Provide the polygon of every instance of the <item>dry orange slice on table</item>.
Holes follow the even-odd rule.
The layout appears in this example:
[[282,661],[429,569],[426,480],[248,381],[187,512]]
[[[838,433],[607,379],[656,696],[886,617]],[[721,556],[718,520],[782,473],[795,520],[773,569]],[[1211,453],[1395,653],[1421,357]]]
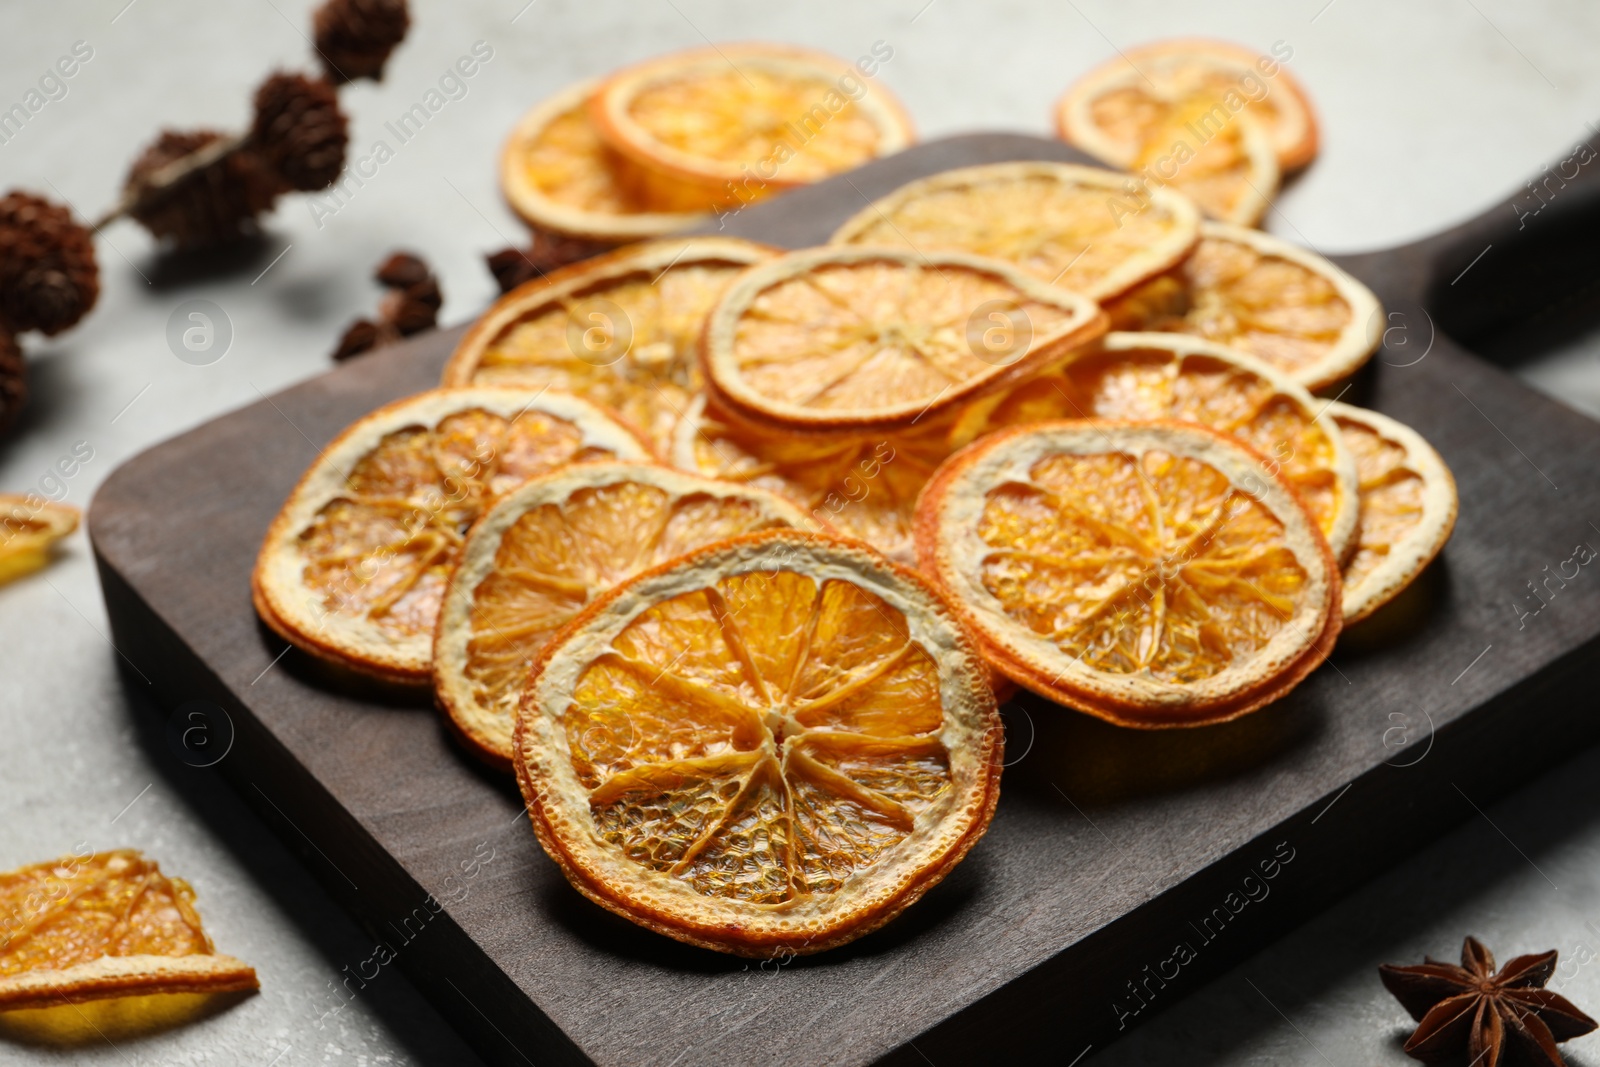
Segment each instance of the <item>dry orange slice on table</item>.
[[1344,567],[1344,621],[1347,626],[1366,618],[1395,597],[1416,578],[1449,540],[1458,512],[1458,499],[1453,477],[1439,454],[1413,429],[1383,414],[1336,402],[1328,408],[1356,460],[1360,482],[1360,532],[1355,551]]
[[1310,514],[1291,490],[1265,469],[1259,456],[1226,436],[1191,423],[1087,420],[1016,427],[987,436],[951,458],[925,490],[916,514],[918,562],[974,630],[996,669],[1037,693],[1120,725],[1151,728],[1201,725],[1233,719],[1283,696],[1326,658],[1339,631],[1342,614],[1338,565]]
[[751,268],[733,283],[707,316],[701,350],[709,390],[722,408],[757,425],[793,430],[876,431],[935,421],[955,407],[1031,374],[1104,333],[1108,321],[1093,300],[1043,282],[1009,263],[955,252],[920,253],[906,248],[835,246],[793,252]]
[[986,830],[998,796],[1003,732],[982,661],[957,618],[919,577],[855,543],[788,530],[731,539],[649,571],[594,602],[545,649],[518,708],[515,763],[539,841],[577,889],[600,905],[657,932],[703,947],[750,956],[814,953],[854,939],[886,923],[944,877]]
[[612,409],[646,433],[662,454],[669,448],[672,431],[701,382],[695,349],[706,312],[744,268],[769,256],[773,249],[736,239],[698,237],[645,243],[572,265],[524,285],[501,297],[465,334],[443,370],[443,385],[511,384],[550,388],[573,393]]
[[830,243],[905,246],[921,251],[947,249],[1009,261],[1043,280],[1103,301],[1112,298],[1181,262],[1198,240],[1200,218],[1191,200],[1159,187],[1142,196],[1125,175],[1093,167],[1045,162],[1017,162],[959,168],[911,183],[867,206],[836,230]]
[[1185,333],[1211,340],[1258,358],[1285,372],[1312,391],[1349,377],[1369,359],[1381,338],[1381,308],[1373,292],[1325,258],[1257,230],[1213,222],[1202,224],[1202,239],[1187,260],[1174,270],[1135,289],[1107,308],[1117,329]]
[[1116,332],[1105,337],[1101,349],[1076,356],[1061,366],[992,400],[975,404],[964,412],[951,440],[961,443],[1006,426],[1074,418],[1190,421],[1230,435],[1256,449],[1271,470],[1290,485],[1311,511],[1338,560],[1344,560],[1354,547],[1360,505],[1356,461],[1332,417],[1322,410],[1327,406],[1285,375],[1256,359],[1187,335]]
[[80,519],[80,511],[72,506],[53,502],[31,494],[0,494],[0,584],[38,570],[48,562],[51,547],[76,529]]
[[501,156],[501,186],[508,203],[527,222],[535,227],[598,241],[620,243],[665,235],[697,223],[703,217],[698,213],[657,211],[643,201],[622,181],[620,160],[599,136],[590,117],[589,100],[600,83],[593,80],[569,87],[536,105],[517,123]]
[[513,713],[528,667],[553,634],[594,598],[633,575],[709,543],[768,528],[809,526],[806,516],[794,504],[763,490],[715,481],[650,463],[588,463],[532,479],[499,500],[470,531],[439,613],[433,656],[435,694],[460,734],[475,751],[508,769],[511,765]]
[[1113,167],[1132,167],[1156,129],[1183,103],[1200,98],[1209,102],[1207,129],[1223,126],[1242,113],[1266,129],[1280,169],[1288,173],[1308,164],[1318,151],[1317,123],[1306,92],[1278,60],[1232,44],[1199,39],[1177,39],[1134,48],[1101,65],[1074,83],[1057,104],[1056,123],[1060,137]]
[[184,880],[165,877],[156,863],[131,849],[79,855],[0,873],[0,912],[9,918],[0,945],[0,1011],[34,1008],[106,998],[164,993],[209,993],[257,989],[259,984],[253,968],[232,956],[217,954],[194,907],[194,892]]
[[588,459],[649,459],[649,450],[634,433],[598,407],[575,397],[540,390],[504,387],[439,389],[394,402],[358,420],[327,445],[290,495],[267,532],[252,578],[253,599],[262,620],[289,642],[321,658],[359,672],[406,684],[428,683],[433,633],[439,606],[469,527],[498,497],[530,477]]
[[747,203],[851,169],[911,144],[915,136],[909,117],[884,86],[866,81],[846,59],[794,47],[759,44],[728,44],[655,58],[607,77],[591,101],[594,127],[625,162],[626,180],[643,201],[669,211],[702,211]]
[[1269,208],[1280,184],[1280,173],[1270,138],[1264,127],[1245,113],[1234,116],[1212,132],[1202,125],[1215,106],[1209,98],[1197,97],[1178,104],[1153,129],[1131,168],[1155,188],[1168,185],[1191,198],[1212,219],[1243,226],[1256,226]]

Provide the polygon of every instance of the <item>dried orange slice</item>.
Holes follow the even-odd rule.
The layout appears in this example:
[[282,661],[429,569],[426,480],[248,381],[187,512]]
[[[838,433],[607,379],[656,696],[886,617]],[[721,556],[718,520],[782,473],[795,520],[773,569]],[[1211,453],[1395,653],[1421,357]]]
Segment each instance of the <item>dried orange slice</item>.
[[1344,621],[1347,626],[1366,618],[1400,593],[1421,573],[1449,540],[1457,516],[1458,500],[1454,479],[1441,457],[1417,431],[1380,413],[1335,402],[1328,408],[1356,459],[1360,481],[1360,532],[1355,551],[1344,567]]
[[587,459],[648,459],[649,451],[636,435],[599,408],[575,397],[532,389],[475,387],[435,390],[395,402],[358,420],[331,442],[303,476],[269,528],[252,577],[253,598],[262,619],[288,641],[314,655],[359,672],[402,683],[426,684],[429,679],[433,631],[441,598],[459,558],[465,532],[495,499],[530,477]]
[[597,596],[635,574],[690,551],[735,535],[771,528],[809,526],[806,516],[794,504],[764,490],[715,481],[651,463],[589,463],[533,479],[500,499],[470,531],[440,611],[434,646],[434,683],[437,699],[467,743],[492,762],[511,767],[513,711],[530,664],[555,632]]
[[629,165],[629,177],[644,200],[668,211],[700,211],[752,202],[779,191],[810,183],[904,148],[915,139],[909,116],[884,86],[864,81],[848,61],[819,52],[765,44],[731,44],[661,56],[608,77],[592,99],[591,110],[596,130]]
[[932,473],[952,450],[948,441],[950,423],[925,420],[906,430],[862,434],[766,432],[737,419],[719,417],[702,396],[695,401],[680,424],[671,456],[675,466],[730,482],[759,487],[788,498],[812,518],[867,543],[897,562],[913,564],[912,525],[916,498]]
[[48,562],[52,545],[77,529],[80,518],[80,511],[72,506],[53,502],[32,494],[0,494],[0,585],[37,570]]
[[960,623],[921,578],[855,543],[790,530],[725,541],[642,575],[592,604],[547,647],[521,699],[516,726],[516,769],[539,841],[577,889],[597,903],[652,930],[703,947],[749,956],[812,953],[850,941],[886,923],[944,877],[986,830],[998,795],[1003,732],[982,661]]
[[790,253],[751,268],[732,284],[707,316],[702,351],[708,388],[722,406],[754,423],[806,430],[870,431],[908,427],[1032,373],[1106,332],[1107,318],[1090,298],[1048,285],[1006,262],[952,252],[919,253],[905,248],[833,246]]
[[194,907],[194,892],[186,882],[164,876],[156,863],[131,849],[72,856],[0,873],[0,913],[7,917],[0,939],[0,1012],[106,998],[163,993],[209,993],[257,989],[259,984],[253,968],[232,956],[217,954]]
[[1369,359],[1381,338],[1381,307],[1371,291],[1325,258],[1262,232],[1212,221],[1202,225],[1202,239],[1188,259],[1175,270],[1136,289],[1108,308],[1117,329],[1184,333],[1207,338],[1270,363],[1313,391],[1348,377]]
[[620,161],[595,130],[589,113],[589,100],[600,83],[591,81],[571,86],[529,110],[514,129],[503,150],[501,160],[501,187],[510,205],[530,225],[587,239],[617,243],[661,236],[696,224],[703,216],[693,212],[659,212],[647,205],[622,182]]
[[991,401],[975,404],[964,412],[951,440],[961,444],[1000,427],[1072,418],[1185,421],[1199,423],[1244,441],[1259,453],[1270,469],[1287,482],[1306,504],[1339,560],[1353,548],[1360,506],[1356,462],[1333,419],[1321,410],[1327,406],[1286,376],[1253,357],[1186,335],[1118,332],[1106,336],[1101,350],[1085,353]]
[[916,515],[919,566],[949,597],[956,611],[978,632],[985,652],[1000,671],[1036,693],[1121,725],[1150,728],[1200,725],[1230,720],[1283,696],[1327,657],[1341,626],[1340,580],[1337,564],[1311,516],[1289,488],[1265,470],[1259,457],[1232,439],[1192,423],[1084,420],[1018,427],[992,434],[952,457],[925,490]]
[[643,431],[664,453],[675,425],[700,382],[695,349],[706,313],[740,271],[772,254],[768,247],[733,239],[700,237],[647,243],[583,261],[526,284],[501,297],[463,337],[442,373],[443,385],[512,384],[552,388],[579,395],[614,410]]
[[1144,196],[1125,175],[1093,167],[1045,162],[1016,162],[961,168],[916,181],[867,206],[836,230],[830,243],[912,247],[916,250],[953,250],[1010,261],[1043,280],[1103,301],[1114,297],[1183,260],[1198,239],[1200,217],[1191,200],[1158,187]]
[[1178,39],[1131,49],[1090,72],[1072,85],[1057,104],[1056,119],[1059,136],[1106,163],[1123,168],[1131,166],[1151,139],[1151,134],[1177,106],[1198,97],[1212,102],[1206,111],[1221,108],[1207,126],[1225,125],[1229,119],[1245,114],[1266,129],[1280,169],[1288,173],[1308,164],[1317,152],[1318,128],[1307,94],[1277,60],[1231,44],[1199,39]]
[[1280,184],[1280,173],[1272,145],[1265,129],[1245,112],[1235,116],[1212,132],[1202,125],[1217,106],[1207,97],[1195,97],[1173,107],[1165,119],[1153,127],[1132,168],[1147,182],[1168,185],[1190,197],[1210,218],[1243,226],[1255,226],[1265,214]]

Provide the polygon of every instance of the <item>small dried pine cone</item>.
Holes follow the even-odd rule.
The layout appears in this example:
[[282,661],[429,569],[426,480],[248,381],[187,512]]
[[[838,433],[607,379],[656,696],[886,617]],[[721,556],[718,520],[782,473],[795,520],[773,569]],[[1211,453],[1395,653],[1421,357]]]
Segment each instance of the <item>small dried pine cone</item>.
[[345,82],[363,78],[381,80],[384,66],[393,49],[404,39],[409,28],[409,16],[406,0],[328,0],[315,12],[313,20],[315,45],[331,82]]
[[344,169],[348,139],[348,121],[340,108],[336,89],[328,81],[279,71],[266,78],[254,96],[254,119],[249,140],[264,164],[287,188],[313,192],[330,186]]
[[51,336],[77,323],[94,306],[99,292],[98,271],[92,232],[73,220],[70,209],[35,195],[14,191],[0,199],[0,313],[16,333],[34,329]]
[[27,397],[26,366],[23,354],[14,334],[4,323],[0,323],[0,435],[8,431],[23,407]]
[[253,150],[242,147],[189,174],[164,190],[141,188],[157,171],[224,136],[215,130],[183,131],[166,130],[141,154],[131,167],[125,186],[137,196],[129,213],[156,237],[170,239],[179,249],[219,245],[257,231],[257,216],[271,209],[280,189],[276,179]]

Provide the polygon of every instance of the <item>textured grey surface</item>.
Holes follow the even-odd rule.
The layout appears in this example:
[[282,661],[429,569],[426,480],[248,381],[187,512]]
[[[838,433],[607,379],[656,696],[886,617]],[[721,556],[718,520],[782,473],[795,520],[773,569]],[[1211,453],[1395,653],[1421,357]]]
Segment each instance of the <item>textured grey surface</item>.
[[[1073,76],[1122,46],[1188,32],[1295,48],[1290,67],[1313,91],[1324,125],[1323,157],[1281,197],[1268,228],[1328,252],[1397,243],[1471,216],[1568,148],[1600,111],[1600,73],[1587,55],[1600,15],[1592,5],[1478,0],[1392,5],[1363,0],[1218,5],[1077,3],[815,3],[778,9],[731,3],[465,0],[414,4],[416,25],[381,86],[359,85],[345,94],[356,154],[364,154],[397,116],[479,39],[495,50],[486,66],[342,208],[313,212],[306,198],[284,200],[259,247],[229,263],[160,263],[136,226],[118,224],[100,242],[104,294],[92,318],[62,338],[28,341],[35,398],[19,430],[0,447],[0,491],[28,491],[80,440],[95,454],[65,485],[66,500],[84,506],[107,471],[151,443],[320,370],[343,323],[375,305],[370,266],[396,245],[421,251],[443,276],[446,322],[468,319],[493,293],[478,256],[521,234],[497,196],[492,165],[500,139],[524,106],[560,85],[666,48],[756,37],[800,42],[855,56],[882,39],[896,50],[879,79],[903,98],[925,136],[989,127],[1045,132],[1050,102]],[[9,1063],[472,1063],[472,1055],[392,967],[337,1014],[334,986],[372,947],[240,801],[210,774],[172,759],[157,716],[111,649],[87,546],[78,534],[51,569],[0,591],[0,869],[89,845],[142,847],[192,882],[218,947],[256,963],[264,991],[188,1028],[62,1050],[0,1038],[0,1060]],[[1405,1016],[1375,982],[1376,962],[1453,954],[1463,933],[1477,933],[1504,955],[1556,946],[1564,956],[1555,986],[1593,1010],[1600,1002],[1600,940],[1600,805],[1592,787],[1600,756],[1590,751],[1488,809],[1430,849],[1096,1057],[1102,1063],[1397,1063]],[[74,41],[88,41],[94,56],[0,153],[0,186],[34,188],[94,214],[113,197],[127,162],[160,124],[241,126],[251,86],[271,67],[307,64],[308,2],[245,0],[223,7],[185,0],[108,0],[74,5],[9,5],[0,17],[0,105],[18,100]],[[232,322],[232,348],[209,367],[179,362],[165,342],[168,315],[193,298],[214,300]],[[1599,337],[1526,370],[1576,404],[1600,399]],[[1600,1063],[1600,1037],[1574,1042],[1573,1063]],[[1600,596],[1587,575],[1563,595]]]

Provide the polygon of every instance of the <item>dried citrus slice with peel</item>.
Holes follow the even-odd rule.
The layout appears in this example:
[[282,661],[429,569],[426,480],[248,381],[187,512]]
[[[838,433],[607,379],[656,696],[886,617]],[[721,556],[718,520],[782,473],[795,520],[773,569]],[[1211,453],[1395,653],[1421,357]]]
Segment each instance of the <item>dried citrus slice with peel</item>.
[[1131,167],[1156,129],[1178,105],[1198,97],[1223,111],[1207,125],[1219,125],[1243,113],[1265,128],[1282,171],[1289,172],[1304,166],[1317,154],[1318,128],[1307,94],[1279,61],[1232,44],[1198,39],[1181,39],[1156,43],[1129,50],[1085,75],[1072,85],[1057,104],[1056,119],[1059,136],[1106,163],[1120,167]]
[[607,77],[591,101],[594,126],[629,166],[631,182],[641,198],[665,211],[700,211],[746,203],[845,171],[908,146],[915,138],[909,117],[884,86],[866,83],[848,61],[819,52],[764,44],[731,44],[661,56]]
[[1117,329],[1185,333],[1212,340],[1270,363],[1313,391],[1348,377],[1367,362],[1381,338],[1381,308],[1373,292],[1321,256],[1261,232],[1223,223],[1203,223],[1201,241],[1188,259],[1175,270],[1136,289],[1108,308]]
[[432,637],[440,603],[469,527],[498,497],[530,477],[589,459],[649,459],[649,450],[635,434],[599,408],[575,397],[535,389],[471,387],[430,391],[383,407],[352,424],[328,445],[296,486],[267,532],[252,578],[253,598],[263,621],[287,640],[313,655],[362,673],[405,684],[426,684],[430,677]]
[[906,246],[919,250],[954,250],[1010,261],[1043,280],[1104,301],[1181,262],[1198,239],[1200,217],[1192,201],[1160,187],[1145,194],[1125,175],[1093,167],[1045,162],[1016,162],[961,168],[913,182],[861,210],[834,233],[831,243]]
[[51,546],[77,529],[80,518],[78,509],[69,505],[56,503],[31,494],[0,494],[0,585],[39,569],[48,563]]
[[441,376],[444,385],[511,384],[551,388],[576,394],[615,410],[648,435],[660,452],[668,448],[672,430],[700,382],[695,348],[706,312],[744,268],[769,256],[773,250],[744,241],[721,238],[666,239],[619,250],[569,266],[503,295],[464,335]]
[[532,226],[593,240],[616,243],[662,236],[698,223],[702,216],[693,212],[659,212],[644,203],[620,180],[620,161],[594,129],[588,103],[599,82],[593,81],[573,85],[530,109],[515,127],[501,155],[501,187],[512,208]]
[[764,490],[715,481],[650,463],[588,463],[530,480],[505,496],[471,529],[439,614],[433,658],[435,695],[463,738],[492,763],[511,767],[513,712],[530,664],[554,633],[594,598],[633,575],[707,544],[763,529],[812,525],[795,505]]
[[731,285],[707,317],[702,350],[708,388],[722,406],[756,424],[804,430],[867,431],[909,427],[1033,373],[1105,332],[1108,320],[1091,299],[1040,281],[1007,262],[952,252],[921,253],[903,248],[836,246],[794,252],[752,267]]
[[948,442],[949,421],[919,423],[906,430],[870,433],[798,433],[762,430],[737,419],[719,417],[703,398],[697,399],[678,428],[671,460],[676,466],[727,481],[762,488],[790,499],[812,518],[867,543],[898,563],[913,564],[912,527],[916,498],[932,473],[952,450]]
[[920,578],[856,543],[789,530],[731,539],[645,573],[592,604],[547,647],[523,695],[516,727],[516,770],[540,842],[577,889],[597,903],[652,930],[703,947],[749,956],[811,953],[842,944],[883,925],[944,877],[984,833],[998,797],[1002,729],[982,661],[956,617]]
[[1327,402],[1317,400],[1287,376],[1256,359],[1197,338],[1176,334],[1115,332],[1106,337],[1100,350],[1087,352],[993,400],[973,405],[963,414],[951,441],[963,443],[1005,426],[1075,418],[1188,421],[1201,424],[1244,441],[1302,498],[1330,543],[1336,559],[1344,559],[1354,546],[1360,506],[1356,462],[1332,417],[1324,412]]
[[186,882],[164,876],[155,862],[130,849],[71,856],[0,873],[0,913],[8,917],[0,943],[0,1011],[34,1008],[106,998],[164,993],[209,993],[257,989],[259,983],[252,967],[235,958],[216,953],[194,907],[194,892]]
[[1195,97],[1174,107],[1163,121],[1153,127],[1132,168],[1145,182],[1169,186],[1190,197],[1210,218],[1243,226],[1255,226],[1265,214],[1280,184],[1280,172],[1267,131],[1246,113],[1236,114],[1213,130],[1204,125],[1218,106],[1208,97]]
[[1329,414],[1338,424],[1359,468],[1361,511],[1360,532],[1355,551],[1344,567],[1344,621],[1346,626],[1362,620],[1394,598],[1419,575],[1449,539],[1458,513],[1458,498],[1453,477],[1441,457],[1416,430],[1380,413],[1339,403],[1329,405]]
[[917,513],[917,550],[921,570],[941,587],[1000,671],[1035,692],[1120,725],[1140,727],[1196,726],[1236,718],[1284,695],[1327,657],[1341,626],[1340,577],[1330,549],[1298,497],[1264,468],[1261,457],[1223,434],[1187,423],[1085,420],[1018,427],[989,435],[950,459],[925,490]]

